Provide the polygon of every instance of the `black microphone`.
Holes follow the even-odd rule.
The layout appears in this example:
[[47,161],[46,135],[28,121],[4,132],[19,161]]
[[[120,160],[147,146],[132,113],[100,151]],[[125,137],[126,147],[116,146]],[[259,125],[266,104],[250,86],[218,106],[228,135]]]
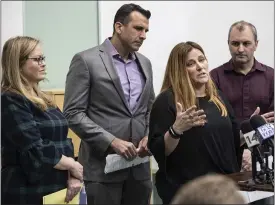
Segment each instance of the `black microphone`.
[[250,151],[251,149],[251,148],[255,146],[260,144],[256,135],[255,136],[255,131],[251,125],[249,120],[246,120],[242,122],[240,127],[241,131],[242,134],[247,146]]
[[[272,149],[272,153],[271,153],[273,158],[272,167],[272,171],[268,170],[267,174],[269,176],[267,177],[271,182],[271,183],[274,188],[274,126],[273,124],[267,123],[263,117],[259,115],[255,115],[251,117],[250,122],[251,126],[256,130],[257,139],[258,138],[262,146],[267,146]],[[267,159],[267,165],[268,163],[268,157]],[[267,168],[268,169],[268,165]]]
[[241,129],[241,133],[242,133],[245,140],[246,144],[248,148],[251,152],[252,156],[252,173],[253,179],[255,179],[257,170],[256,167],[256,163],[258,160],[261,168],[261,169],[265,169],[264,157],[260,149],[260,144],[256,135],[255,136],[255,131],[251,125],[249,120],[246,120],[242,122],[240,127]]
[[257,138],[258,138],[260,143],[263,144],[267,144],[273,148],[274,148],[274,125],[266,122],[264,118],[262,116],[258,115],[255,115],[251,117],[250,122],[251,125],[256,132]]

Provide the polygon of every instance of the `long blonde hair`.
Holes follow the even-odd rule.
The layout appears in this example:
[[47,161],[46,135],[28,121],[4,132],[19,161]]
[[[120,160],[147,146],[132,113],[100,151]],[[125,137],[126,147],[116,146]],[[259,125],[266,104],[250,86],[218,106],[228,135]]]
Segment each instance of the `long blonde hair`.
[[[194,88],[186,68],[186,62],[188,54],[192,49],[197,49],[201,51],[205,56],[203,49],[197,43],[188,41],[189,42],[181,43],[177,44],[172,50],[169,57],[162,86],[161,91],[162,92],[170,88],[171,88],[175,96],[175,102],[178,102],[182,104],[184,110],[185,110],[194,105],[198,106],[197,102]],[[209,80],[206,85],[206,94],[210,101],[212,101],[218,108],[221,112],[222,116],[227,116],[227,111],[219,96],[216,88],[209,75]]]
[[[38,84],[34,86],[30,85],[30,84],[20,71],[26,62],[29,55],[33,52],[36,47],[40,42],[40,41],[34,38],[27,36],[19,36],[8,39],[5,43],[3,49],[1,62],[2,64],[2,68],[3,72],[1,84],[3,91],[10,91],[24,96],[43,110],[45,110],[50,106],[57,107],[50,98],[49,96],[48,96],[40,90]],[[32,90],[38,95],[36,96],[32,94]]]

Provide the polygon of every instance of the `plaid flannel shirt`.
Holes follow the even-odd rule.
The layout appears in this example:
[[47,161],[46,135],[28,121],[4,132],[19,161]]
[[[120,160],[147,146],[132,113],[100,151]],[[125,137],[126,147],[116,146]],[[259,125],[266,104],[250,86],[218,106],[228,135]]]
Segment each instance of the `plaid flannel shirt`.
[[1,186],[2,204],[6,204],[10,203],[17,204],[42,204],[42,197],[46,195],[67,187],[68,171],[58,170],[53,168],[59,161],[62,155],[73,157],[73,145],[71,139],[67,138],[68,130],[68,123],[61,111],[57,108],[49,108],[45,111],[43,111],[25,97],[11,92],[5,92],[1,94],[1,143],[2,149]]

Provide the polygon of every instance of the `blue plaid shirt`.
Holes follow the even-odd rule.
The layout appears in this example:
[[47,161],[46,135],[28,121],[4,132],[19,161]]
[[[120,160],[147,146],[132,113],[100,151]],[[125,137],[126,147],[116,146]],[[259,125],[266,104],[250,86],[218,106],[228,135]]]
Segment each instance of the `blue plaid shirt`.
[[6,91],[1,94],[1,141],[2,151],[1,186],[2,204],[42,204],[42,197],[46,195],[67,187],[68,171],[57,170],[53,168],[59,161],[62,155],[73,157],[73,145],[71,139],[67,138],[68,130],[68,123],[61,111],[57,108],[49,108],[45,111],[42,110],[26,98],[18,94]]

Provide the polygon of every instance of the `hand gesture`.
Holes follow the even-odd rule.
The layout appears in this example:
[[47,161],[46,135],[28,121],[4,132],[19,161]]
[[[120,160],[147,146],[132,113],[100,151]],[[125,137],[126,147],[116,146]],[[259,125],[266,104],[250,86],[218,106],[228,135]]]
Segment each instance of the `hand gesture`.
[[70,177],[67,182],[68,183],[67,188],[67,190],[65,200],[66,203],[69,203],[79,192],[81,190],[82,184],[80,180],[75,178],[71,176]]
[[70,170],[69,170],[71,175],[76,178],[82,181],[83,181],[83,167],[79,162],[75,161],[74,162]]
[[[261,115],[266,121],[268,123],[274,123],[274,111],[270,111],[272,112],[265,113]],[[260,109],[261,108],[257,107],[253,114],[252,113],[251,117],[255,115],[259,115],[260,111]]]
[[177,114],[175,123],[173,125],[173,129],[174,129],[176,133],[180,134],[196,126],[203,126],[206,122],[206,115],[205,115],[203,110],[196,110],[196,106],[195,105],[189,108],[185,111],[183,111],[182,105],[179,103],[177,103]]
[[133,143],[122,140],[118,138],[116,138],[112,141],[111,146],[115,152],[119,155],[123,156],[126,160],[133,160],[137,155],[136,147],[135,147]]
[[144,136],[146,137],[143,137],[141,141],[139,143],[137,150],[138,156],[142,158],[146,156],[150,156],[152,155],[147,146],[148,140],[148,136]]

